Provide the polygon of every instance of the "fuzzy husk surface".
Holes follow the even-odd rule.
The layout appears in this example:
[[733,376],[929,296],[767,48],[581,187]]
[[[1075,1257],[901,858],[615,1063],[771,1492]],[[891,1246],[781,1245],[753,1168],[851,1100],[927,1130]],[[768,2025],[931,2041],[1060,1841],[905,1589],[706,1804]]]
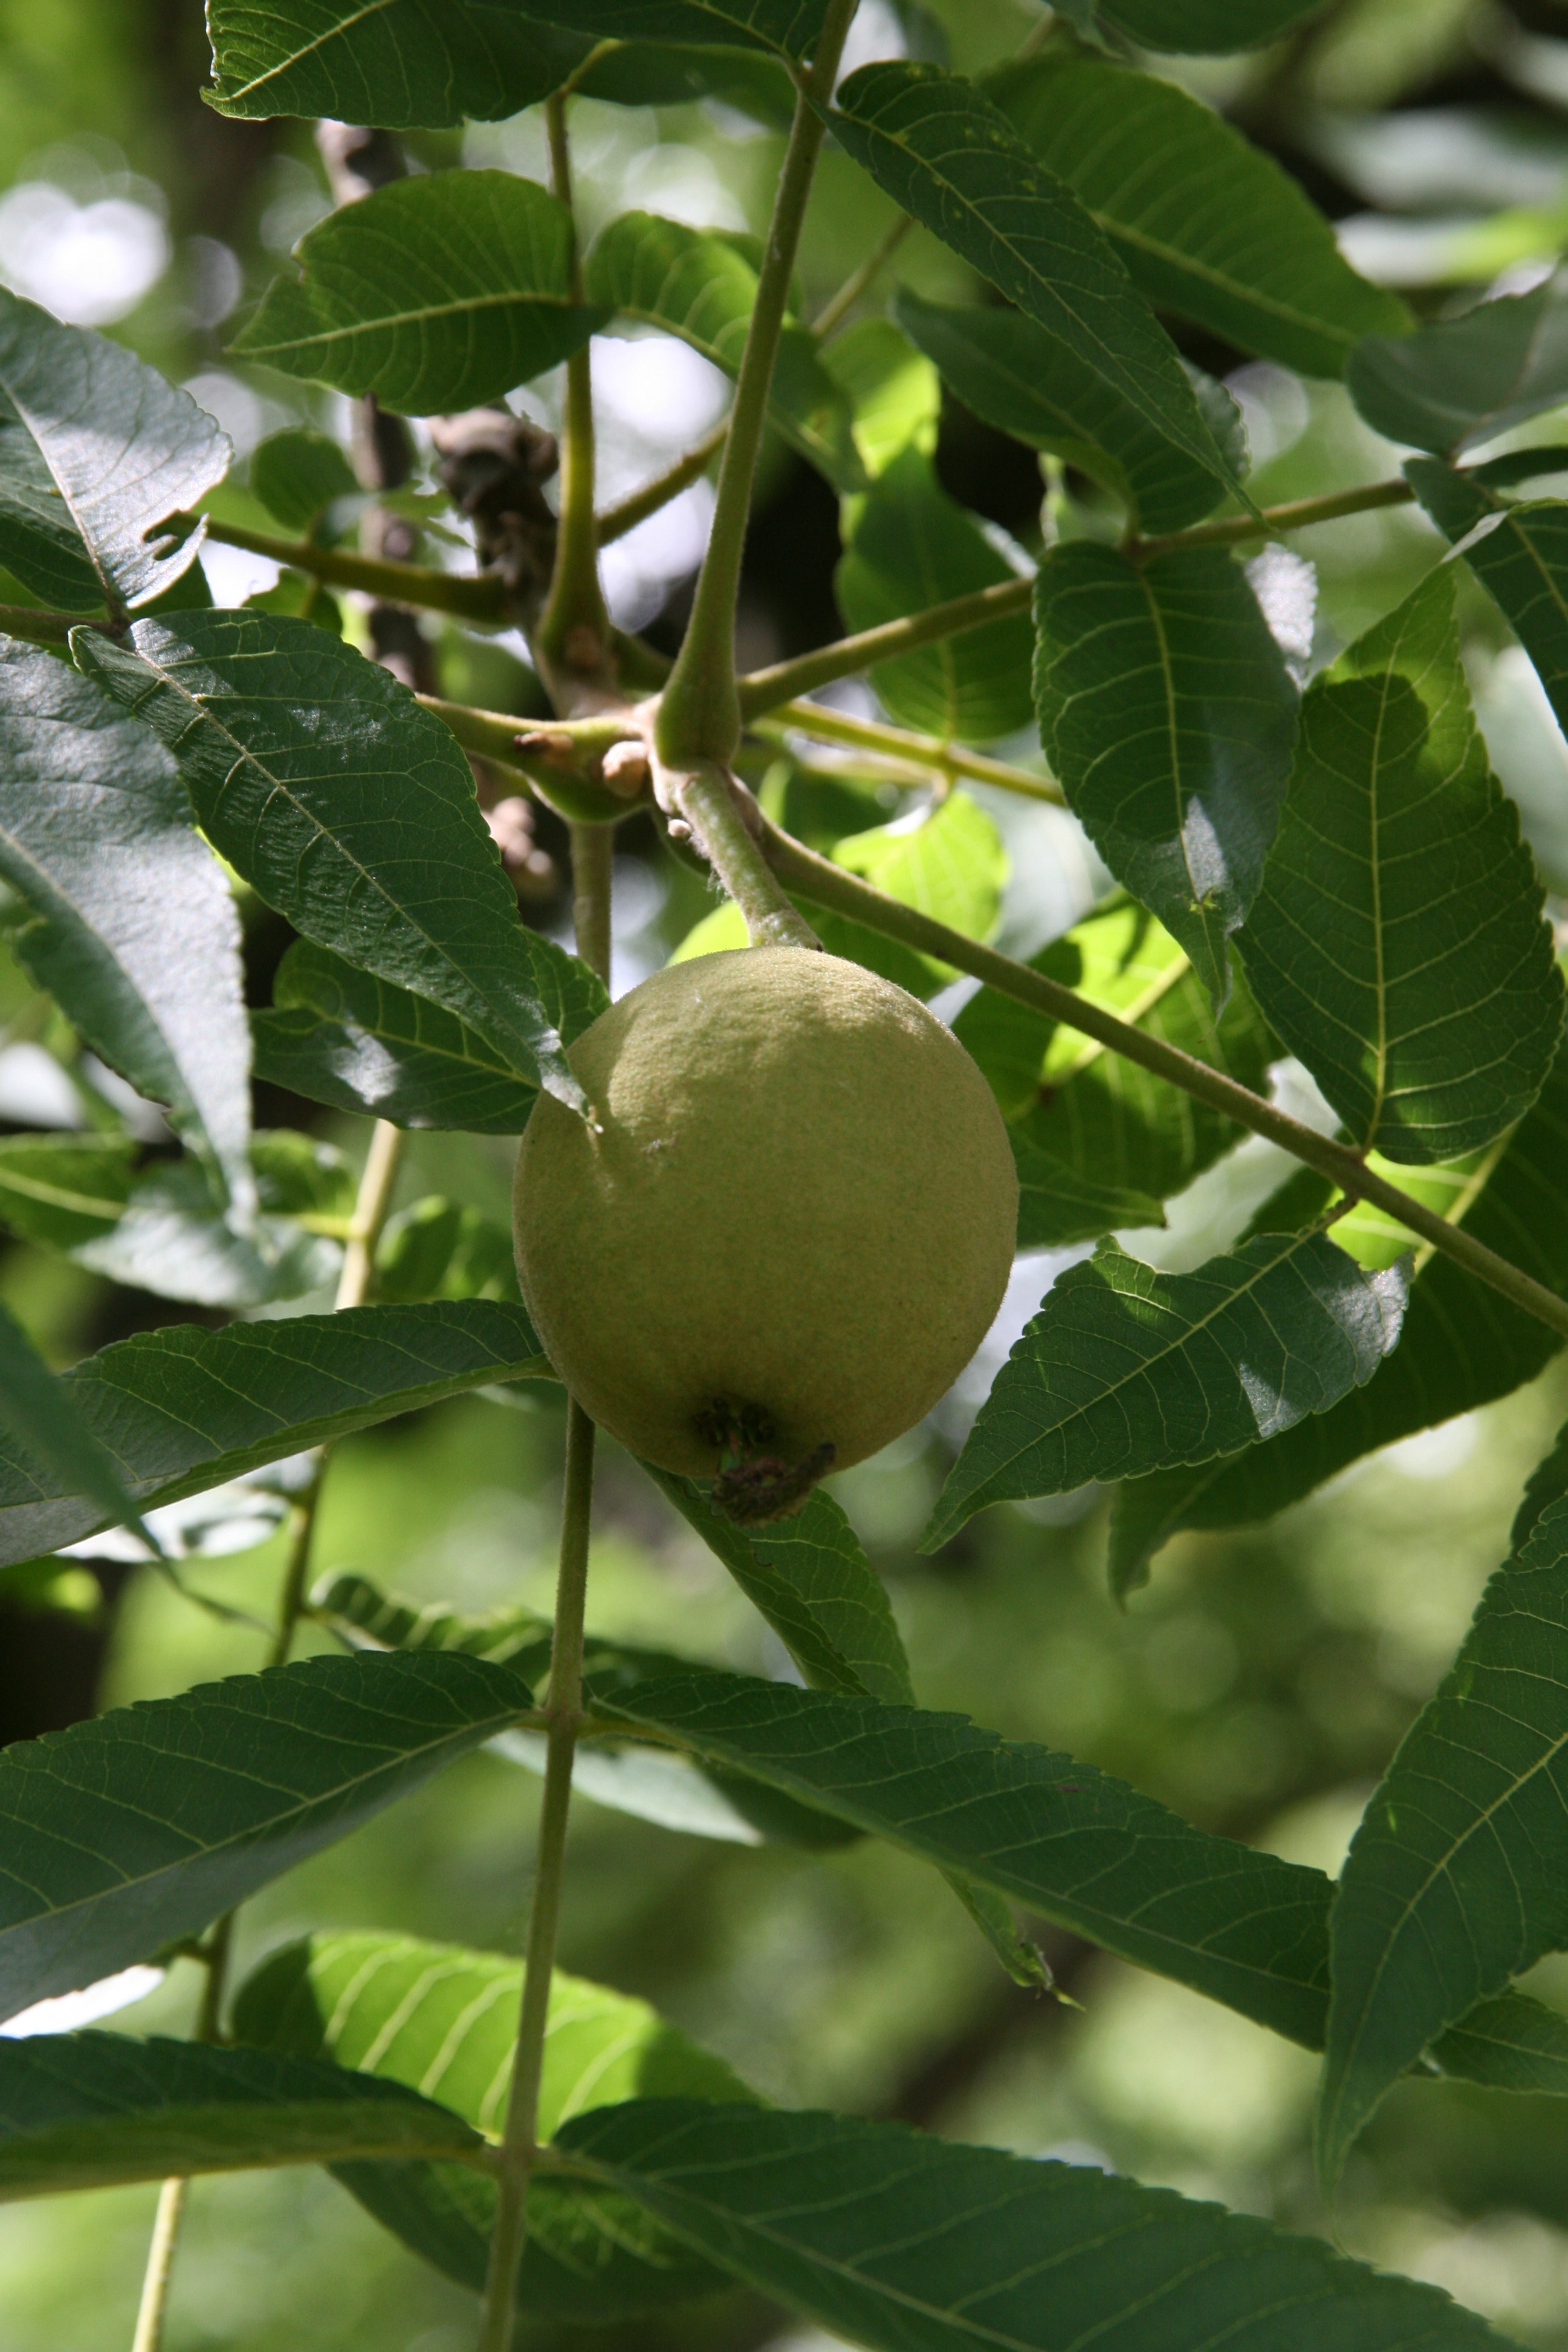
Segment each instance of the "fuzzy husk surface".
[[988,1085],[954,1035],[911,995],[858,965],[813,950],[773,948],[711,954],[666,968],[622,998],[574,1043],[569,1058],[595,1111],[597,1129],[550,1096],[540,1094],[518,1153],[515,1196],[517,1255],[524,1297],[555,1368],[594,1420],[661,1468],[707,1477],[722,1466],[715,1415],[790,1465],[830,1444],[835,1468],[864,1459],[921,1419],[969,1360],[999,1306],[1013,1256],[1019,1189],[1006,1129]]

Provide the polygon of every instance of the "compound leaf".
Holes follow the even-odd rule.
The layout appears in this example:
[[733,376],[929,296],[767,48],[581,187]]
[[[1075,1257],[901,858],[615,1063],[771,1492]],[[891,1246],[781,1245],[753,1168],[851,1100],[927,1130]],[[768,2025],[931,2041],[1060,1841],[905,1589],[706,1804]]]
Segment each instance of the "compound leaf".
[[841,88],[828,120],[837,140],[890,195],[1073,352],[1159,433],[1228,489],[1232,478],[1171,345],[1098,229],[1070,190],[1037,164],[1001,114],[975,88],[936,68],[882,62],[853,72]]
[[316,1658],[124,1708],[0,1751],[0,2012],[7,2016],[48,1996],[96,1981],[206,1926],[250,1894],[416,1788],[448,1761],[500,1732],[528,1704],[527,1686],[507,1668],[455,1654]]
[[1260,1235],[1186,1275],[1160,1274],[1109,1244],[1060,1276],[1002,1370],[940,1496],[922,1548],[936,1549],[977,1509],[998,1500],[1069,1491],[1080,1486],[1227,1455],[1322,1412],[1370,1380],[1398,1338],[1406,1286],[1400,1272],[1366,1273],[1321,1234]]
[[1443,565],[1335,662],[1305,697],[1301,747],[1267,877],[1239,943],[1253,992],[1271,1025],[1305,1064],[1361,1147],[1416,1164],[1455,1158],[1490,1143],[1529,1109],[1549,1070],[1563,1030],[1563,987],[1529,848],[1521,842],[1517,814],[1493,776],[1471,710],[1459,653],[1451,566]]
[[232,348],[249,358],[358,395],[372,390],[382,405],[412,415],[457,410],[492,401],[558,363],[586,342],[606,315],[571,299],[571,220],[566,208],[536,184],[500,171],[462,170],[397,180],[331,215],[306,235],[296,250],[297,268],[277,278]]
[[1478,478],[1490,467],[1461,474],[1435,459],[1412,459],[1404,469],[1426,511],[1460,551],[1470,571],[1491,595],[1531,658],[1560,725],[1568,732],[1568,502],[1549,499],[1511,504]]
[[[318,1102],[388,1119],[401,1126],[517,1135],[525,1124],[536,1093],[500,1054],[465,1023],[436,1003],[361,970],[306,940],[288,948],[274,979],[274,1009],[251,1015],[256,1076]],[[585,1003],[562,1023],[562,1042],[567,1045],[584,1024]]]
[[358,2157],[364,2160],[443,2155],[455,2166],[478,2154],[484,2141],[457,2116],[398,2084],[270,2053],[93,2032],[0,2040],[0,2200],[8,2200],[125,2183]]
[[1040,165],[1072,189],[1150,302],[1190,319],[1229,341],[1308,374],[1339,377],[1362,336],[1407,331],[1410,317],[1398,298],[1360,278],[1340,254],[1330,224],[1283,170],[1207,107],[1170,82],[1062,47],[988,77],[984,86]]
[[186,1142],[209,1160],[242,1225],[255,1211],[255,1189],[250,1171],[249,1042],[244,1005],[238,919],[224,875],[194,828],[188,800],[171,755],[94,683],[39,649],[0,639],[0,875],[26,901],[26,913],[8,928],[11,947],[92,1048],[142,1095],[166,1106]]
[[[911,445],[891,461],[864,497],[851,503],[846,551],[833,576],[836,598],[848,627],[857,632],[1018,576],[974,517],[946,494],[928,457]],[[873,666],[869,675],[880,698],[895,719],[946,740],[983,742],[1016,732],[1030,721],[1030,625],[1026,615],[995,621]]]
[[[139,1503],[169,1502],[233,1479],[254,1467],[476,1387],[553,1375],[522,1307],[503,1301],[472,1300],[355,1309],[338,1314],[239,1323],[214,1332],[191,1324],[172,1326],[111,1345],[63,1375],[59,1384]],[[26,1454],[0,1447],[0,1563],[27,1559],[80,1538],[119,1515],[72,1475],[46,1477]]]
[[1135,565],[1116,549],[1081,541],[1051,551],[1037,576],[1035,687],[1043,746],[1071,804],[1113,871],[1176,938],[1218,1000],[1228,985],[1228,942],[1244,920],[1260,885],[1287,784],[1297,725],[1298,690],[1245,575],[1221,549],[1186,549]]
[[0,561],[46,603],[73,612],[138,605],[172,587],[196,558],[204,529],[170,523],[224,477],[231,446],[214,421],[127,348],[87,330],[60,323],[46,311],[0,287]]
[[600,2109],[566,2126],[559,2141],[571,2163],[636,2200],[731,2274],[827,2330],[880,2352],[975,2352],[1004,2343],[1020,2352],[1065,2352],[1102,2336],[1124,2352],[1199,2352],[1228,2337],[1261,2346],[1336,2342],[1364,2352],[1399,2352],[1417,2342],[1433,2352],[1500,2345],[1487,2325],[1432,2287],[1374,2272],[1334,2252],[1323,2242],[1098,2170],[928,2137],[902,2125],[822,2114],[703,2107],[688,2101],[651,2100]]
[[[233,2026],[238,2040],[298,2059],[319,2059],[420,2092],[494,2140],[504,2126],[521,1989],[521,1965],[505,1957],[375,1933],[318,1934],[271,1955],[236,1995]],[[529,2313],[585,2323],[601,2322],[711,2292],[720,2281],[709,2266],[625,2200],[570,2179],[543,2177],[529,2186],[527,2242],[516,2297]],[[570,2117],[630,2098],[665,2095],[739,2104],[754,2095],[728,2066],[667,2025],[644,2002],[558,1971],[552,1977],[539,2101],[539,2137],[549,2140]],[[347,2163],[331,2168],[361,2204],[418,2253],[476,2292],[484,2286],[497,2199],[493,2179],[476,2170],[424,2162]]]
[[243,118],[313,117],[396,130],[446,128],[468,119],[501,120],[550,95],[586,55],[590,44],[490,0],[382,0],[371,8],[358,0],[211,0],[207,12],[214,87],[204,94],[219,113]]
[[770,49],[785,58],[799,59],[808,55],[821,28],[827,0],[550,0],[549,21],[597,40],[614,38],[638,42],[706,46],[720,44]]
[[1176,54],[1221,55],[1263,47],[1322,6],[1322,0],[1077,0],[1066,12],[1076,24],[1097,20],[1114,28],[1140,46],[1155,51]]
[[525,927],[477,802],[471,769],[448,730],[382,667],[307,623],[269,614],[217,613],[138,623],[126,645],[76,632],[77,660],[174,751],[203,829],[223,856],[306,937],[382,979],[434,1001],[497,1046],[516,1071],[576,1106],[583,1099],[565,1060],[563,1034],[589,1005],[591,1020],[608,1000],[588,968]]
[[1318,2156],[1325,2180],[1336,2179],[1349,2147],[1387,2090],[1434,2039],[1543,1956],[1568,1944],[1568,1788],[1563,1759],[1568,1738],[1568,1505],[1558,1499],[1544,1511],[1524,1545],[1491,1578],[1453,1667],[1406,1737],[1367,1807],[1342,1874],[1332,1919],[1333,1984],[1318,2126]]

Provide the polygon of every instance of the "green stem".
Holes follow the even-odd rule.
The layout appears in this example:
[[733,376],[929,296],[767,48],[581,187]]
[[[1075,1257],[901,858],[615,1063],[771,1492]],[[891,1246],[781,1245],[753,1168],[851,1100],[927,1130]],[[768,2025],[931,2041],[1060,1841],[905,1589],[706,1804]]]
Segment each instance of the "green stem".
[[113,625],[105,616],[58,613],[40,608],[0,605],[0,632],[30,642],[49,645],[67,645],[72,628],[89,625],[113,634]]
[[725,444],[729,429],[727,415],[689,450],[664,471],[623,499],[599,514],[595,532],[600,547],[613,541],[654,513],[706,473],[712,460]]
[[1190,547],[1235,544],[1251,538],[1286,532],[1370,510],[1408,503],[1416,498],[1412,487],[1403,479],[1394,480],[1291,501],[1261,510],[1261,518],[1246,514],[1197,524],[1182,530],[1149,539],[1128,539],[1124,551],[1134,562]]
[[[334,1303],[337,1310],[362,1305],[370,1286],[375,1245],[389,1209],[403,1139],[402,1129],[378,1120],[372,1133]],[[183,2177],[172,2177],[162,2182],[145,2271],[131,2352],[160,2352],[187,2188]],[[287,1663],[305,1605],[312,1541],[329,1449],[319,1449],[310,1479],[294,1505],[292,1538],[280,1585],[277,1623],[265,1664],[268,1669]],[[199,1955],[206,1972],[193,2038],[211,2043],[222,2038],[222,2012],[236,1912],[232,1910],[218,1918]]]
[[730,416],[716,495],[712,530],[682,648],[661,703],[659,747],[671,768],[687,768],[707,760],[728,765],[738,747],[741,725],[734,662],[736,609],[753,482],[800,231],[825,126],[816,103],[829,99],[856,0],[830,0],[810,67],[801,79]]
[[[740,677],[737,689],[743,718],[748,721],[822,685],[856,674],[871,664],[1028,609],[1033,594],[1033,579],[1018,579],[962,596],[840,640],[804,655]],[[1244,515],[1205,523],[1156,539],[1127,541],[1122,551],[1138,562],[1190,547],[1229,544],[1292,530],[1361,512],[1408,502],[1415,495],[1406,482],[1396,480],[1287,503],[1262,510],[1260,517]]]
[[761,725],[761,732],[791,730],[831,742],[875,752],[916,767],[934,771],[948,780],[963,777],[1058,805],[1065,805],[1065,795],[1055,781],[936,738],[853,717],[813,702],[791,702],[771,710]]
[[[590,347],[586,343],[569,357],[560,478],[561,486],[554,568],[548,599],[535,635],[535,651],[544,672],[581,681],[608,683],[607,664],[612,631],[597,571],[598,531],[593,508],[595,489],[595,450]],[[558,93],[545,102],[552,194],[571,213],[572,184],[564,95]],[[570,284],[570,299],[580,305],[583,299],[580,252],[574,230]]]
[[946,962],[1112,1050],[1292,1154],[1354,1199],[1366,1200],[1563,1338],[1568,1336],[1568,1302],[1368,1168],[1356,1151],[1316,1132],[1213,1068],[1043,975],[900,903],[778,830],[763,818],[762,844],[769,863],[788,889]]
[[739,678],[736,684],[742,718],[747,722],[822,685],[855,674],[873,663],[1029,609],[1033,595],[1034,581],[1031,577],[1007,581],[861,632],[790,660],[779,662]]
[[913,216],[904,213],[899,216],[869,257],[844,282],[810,323],[810,332],[819,338],[826,338],[862,298],[915,226]]
[[[497,2205],[477,2352],[508,2352],[514,2337],[516,2278],[526,2239],[528,2181],[537,2153],[539,2089],[560,1909],[574,1754],[581,1722],[585,1606],[593,1485],[594,1424],[575,1399],[569,1398],[563,1504],[550,1677],[546,1708],[547,1754],[517,2032],[498,2168]],[[582,840],[573,828],[574,913],[578,950],[608,982],[611,921],[609,848],[613,836],[588,827],[594,838]]]
[[[682,773],[655,769],[657,797],[668,814],[686,825],[726,892],[742,911],[751,946],[820,949],[820,940],[780,886],[744,812],[739,788],[718,763],[702,763]],[[760,813],[747,793],[744,804],[760,824]]]
[[379,600],[440,611],[478,620],[499,621],[506,617],[507,596],[503,582],[491,574],[459,574],[386,558],[372,558],[347,551],[316,546],[308,541],[291,541],[208,518],[208,536],[221,543],[253,551],[331,584],[361,590]]

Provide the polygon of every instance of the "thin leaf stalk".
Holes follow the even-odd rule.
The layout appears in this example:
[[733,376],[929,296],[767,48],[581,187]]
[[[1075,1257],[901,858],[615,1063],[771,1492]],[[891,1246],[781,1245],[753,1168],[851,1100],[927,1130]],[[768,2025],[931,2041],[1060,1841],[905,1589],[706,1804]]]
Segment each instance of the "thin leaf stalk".
[[[336,1312],[363,1304],[371,1284],[375,1247],[389,1210],[403,1144],[403,1130],[379,1119],[372,1132],[334,1302]],[[170,2177],[162,2185],[142,2285],[131,2352],[161,2352],[188,2182],[183,2177]],[[280,1585],[277,1621],[264,1664],[269,1669],[287,1664],[305,1606],[313,1538],[330,1447],[317,1453],[310,1477],[294,1504],[290,1546]],[[236,1913],[234,1909],[219,1917],[196,1954],[205,1972],[193,2032],[196,2041],[213,2043],[222,2039],[222,2017]]]
[[768,734],[787,729],[829,742],[878,753],[911,766],[930,771],[951,782],[961,777],[1057,805],[1065,805],[1065,795],[1055,780],[987,756],[945,740],[852,716],[813,702],[790,702],[769,712],[760,730]]
[[382,601],[450,613],[461,617],[498,622],[506,616],[507,592],[498,577],[486,573],[458,573],[388,558],[371,558],[351,551],[320,546],[309,540],[291,540],[208,518],[207,536],[217,541],[267,557],[285,567],[298,570],[328,584],[360,590]]
[[801,79],[729,419],[709,541],[681,651],[660,705],[658,742],[668,765],[683,769],[708,760],[727,765],[738,747],[742,722],[734,671],[736,609],[754,478],[800,236],[825,128],[816,102],[830,98],[856,0],[830,0],[810,67]]
[[789,890],[941,960],[1105,1046],[1286,1150],[1354,1198],[1370,1202],[1556,1333],[1568,1339],[1568,1301],[1371,1169],[1355,1150],[1315,1131],[1212,1067],[1029,968],[900,903],[785,835],[758,813],[762,847],[775,873]]
[[729,418],[727,415],[670,467],[632,493],[599,514],[596,525],[597,542],[601,547],[622,536],[659,510],[706,473],[714,457],[723,449],[729,429]]
[[[544,1716],[547,1752],[517,2038],[497,2173],[497,2193],[477,2352],[507,2352],[513,2341],[515,2282],[526,2242],[528,2185],[537,2155],[539,2095],[562,1892],[575,1748],[584,1718],[582,1685],[586,1592],[591,1522],[595,1425],[575,1398],[569,1397],[561,1528],[550,1674]],[[612,835],[594,827],[573,827],[574,923],[578,952],[609,982]]]
[[[599,578],[597,560],[598,530],[594,511],[595,452],[590,346],[583,344],[567,361],[565,409],[556,551],[549,592],[535,636],[534,650],[546,674],[607,684],[612,628]],[[565,96],[559,92],[545,102],[552,192],[570,214],[572,206],[572,183]],[[580,304],[583,299],[580,251],[574,227],[570,287],[571,300]]]
[[906,213],[900,215],[869,257],[848,277],[810,323],[810,333],[821,340],[830,335],[868,290],[915,226],[913,216]]

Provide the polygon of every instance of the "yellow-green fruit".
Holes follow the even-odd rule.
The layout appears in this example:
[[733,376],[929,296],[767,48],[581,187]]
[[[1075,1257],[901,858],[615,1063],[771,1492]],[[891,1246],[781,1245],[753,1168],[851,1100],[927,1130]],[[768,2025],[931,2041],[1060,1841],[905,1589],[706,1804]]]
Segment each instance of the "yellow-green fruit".
[[553,1364],[592,1417],[659,1467],[701,1476],[718,1471],[725,1444],[794,1465],[829,1445],[839,1468],[869,1455],[915,1423],[940,1397],[974,1352],[1001,1302],[1013,1251],[1019,1192],[1008,1135],[988,1085],[952,1034],[909,994],[853,963],[808,950],[768,949],[711,954],[667,968],[622,999],[572,1045],[570,1059],[599,1120],[598,1130],[549,1095],[538,1098],[518,1158],[515,1202],[518,1266],[524,1295]]

